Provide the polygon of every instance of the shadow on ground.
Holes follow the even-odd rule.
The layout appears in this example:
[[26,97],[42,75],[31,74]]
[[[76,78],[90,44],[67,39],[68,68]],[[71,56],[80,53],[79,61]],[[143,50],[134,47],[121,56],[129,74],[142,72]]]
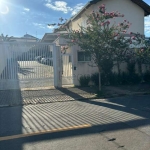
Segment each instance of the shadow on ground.
[[[7,107],[0,107],[0,137],[6,136],[12,134],[10,135],[22,134],[22,108],[21,106],[19,107],[12,107],[12,109],[7,109]],[[14,105],[22,105],[23,100],[21,94],[21,90],[17,89],[19,90],[14,90],[0,91],[0,106],[10,106],[10,107]],[[8,80],[12,78],[12,77],[18,80],[18,75],[17,73],[18,71],[16,67],[16,62],[12,63],[7,64],[7,66],[4,70],[1,76],[1,80],[3,77],[3,79]],[[5,150],[5,146],[9,146],[9,149],[13,149],[12,144],[8,145],[6,145],[0,141],[0,148],[1,150]],[[16,149],[21,150],[22,148],[22,143],[14,143],[18,146],[17,147]],[[17,85],[15,86],[19,87],[19,83],[20,82],[16,82]],[[16,70],[15,72],[12,70]]]
[[32,68],[19,68],[19,73],[23,74],[24,75],[28,75],[35,72],[31,71],[34,69]]
[[[73,125],[74,121],[77,125],[82,122],[85,123],[88,121],[92,124],[94,121],[98,123],[90,127],[81,129],[71,129],[68,131],[58,131],[54,133],[47,133],[40,135],[35,135],[28,137],[3,141],[0,141],[0,149],[3,150],[11,150],[9,149],[23,150],[23,145],[27,143],[37,142],[57,139],[69,137],[78,136],[108,132],[113,131],[122,130],[141,127],[146,126],[150,124],[150,113],[147,111],[141,111],[140,107],[145,107],[149,105],[149,96],[142,97],[132,96],[127,97],[123,98],[118,98],[102,100],[91,100],[90,96],[85,99],[85,95],[93,95],[93,90],[87,91],[87,89],[75,88],[58,88],[55,90],[29,91],[23,91],[17,90],[19,91],[9,91],[2,100],[2,94],[0,94],[0,98],[5,104],[6,99],[10,103],[12,99],[19,99],[20,102],[29,101],[31,102],[37,99],[43,103],[47,102],[51,96],[51,100],[55,100],[55,98],[63,100],[64,96],[71,100],[75,100],[79,101],[83,104],[87,104],[89,106],[96,106],[101,109],[104,108],[105,112],[102,112],[103,116],[100,118],[99,114],[87,114],[84,112],[87,108],[83,110],[81,109],[79,103],[76,111],[80,111],[83,112],[79,115],[67,113],[67,116],[60,117],[59,115],[63,109],[67,109],[70,111],[74,109],[74,106],[70,107],[67,102],[62,108],[61,103],[56,103],[51,109],[46,106],[41,106],[34,107],[34,112],[31,106],[27,107],[30,109],[20,107],[16,107],[0,108],[0,137],[19,134],[23,134],[23,128],[28,134],[32,131],[39,131],[47,129],[43,124],[44,120],[47,124],[47,128],[51,124],[55,130],[57,128],[60,126],[68,126]],[[132,115],[137,116],[137,118],[128,117],[131,119],[124,121],[113,119],[121,113],[120,112]],[[111,112],[106,113],[108,109],[117,111],[114,115],[114,118],[109,116]],[[109,122],[106,122],[100,123],[99,120],[107,118]],[[51,113],[51,115],[47,115],[47,111]],[[33,128],[30,128],[32,123]],[[39,113],[40,110],[43,113]],[[23,119],[23,113],[25,114]],[[56,113],[59,111],[59,114]],[[24,120],[24,122],[21,121]]]

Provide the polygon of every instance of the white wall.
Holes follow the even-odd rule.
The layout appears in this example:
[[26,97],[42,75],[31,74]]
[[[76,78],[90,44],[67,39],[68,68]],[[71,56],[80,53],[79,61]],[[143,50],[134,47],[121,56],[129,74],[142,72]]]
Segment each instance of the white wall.
[[77,51],[81,51],[80,50],[79,46],[76,45],[76,46],[71,47],[73,59],[72,57],[72,61],[73,75],[73,79],[74,85],[79,85],[79,80],[80,76],[85,75],[90,75],[96,72],[98,72],[98,71],[97,67],[95,67],[89,66],[92,64],[89,62],[78,62],[78,60]]
[[5,48],[5,45],[0,44],[0,76],[3,71],[7,63],[7,59],[10,57],[10,53],[9,53],[8,49]]

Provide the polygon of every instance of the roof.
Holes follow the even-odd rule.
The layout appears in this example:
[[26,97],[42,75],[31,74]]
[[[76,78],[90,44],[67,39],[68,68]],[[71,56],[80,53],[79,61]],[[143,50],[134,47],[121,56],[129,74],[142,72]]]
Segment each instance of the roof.
[[[142,0],[131,0],[132,2],[136,4],[144,10],[145,14],[145,16],[146,16],[150,15],[150,6]],[[77,16],[81,14],[88,8],[92,5],[97,3],[102,0],[92,0],[86,4],[80,11],[66,22],[67,25],[70,21],[71,21],[75,19]]]
[[37,39],[39,39],[29,34],[25,34],[22,38],[28,38]]
[[58,36],[58,34],[54,33],[45,33],[45,34],[42,39],[41,42],[47,42],[52,43]]
[[142,0],[130,0],[133,2],[143,9],[145,13],[145,17],[146,16],[150,15],[150,6]]

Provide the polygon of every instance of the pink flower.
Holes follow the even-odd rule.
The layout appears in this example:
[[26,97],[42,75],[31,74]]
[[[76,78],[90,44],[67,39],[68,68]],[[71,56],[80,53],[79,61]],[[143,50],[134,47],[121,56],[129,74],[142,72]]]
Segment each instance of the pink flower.
[[131,31],[130,34],[133,34]]
[[131,39],[135,39],[135,36],[132,36]]
[[110,24],[110,21],[108,19],[107,23]]
[[101,7],[104,8],[105,8],[105,4],[102,4]]

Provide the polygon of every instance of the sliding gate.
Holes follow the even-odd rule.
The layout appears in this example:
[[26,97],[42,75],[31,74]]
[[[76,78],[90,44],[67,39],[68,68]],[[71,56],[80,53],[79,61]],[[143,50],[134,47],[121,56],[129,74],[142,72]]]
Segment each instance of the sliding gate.
[[[57,85],[59,81],[54,82],[54,73],[58,76],[59,72],[58,72],[57,68],[58,62],[54,62],[60,60],[59,56],[60,55],[56,56],[57,48],[54,44],[50,43],[45,43],[21,42],[23,43],[17,42],[10,42],[8,43],[0,43],[0,90],[17,89],[31,89],[38,88],[42,89],[45,88],[49,88],[50,86],[54,86],[55,82]],[[57,78],[56,76],[56,81],[58,78],[58,77]]]

